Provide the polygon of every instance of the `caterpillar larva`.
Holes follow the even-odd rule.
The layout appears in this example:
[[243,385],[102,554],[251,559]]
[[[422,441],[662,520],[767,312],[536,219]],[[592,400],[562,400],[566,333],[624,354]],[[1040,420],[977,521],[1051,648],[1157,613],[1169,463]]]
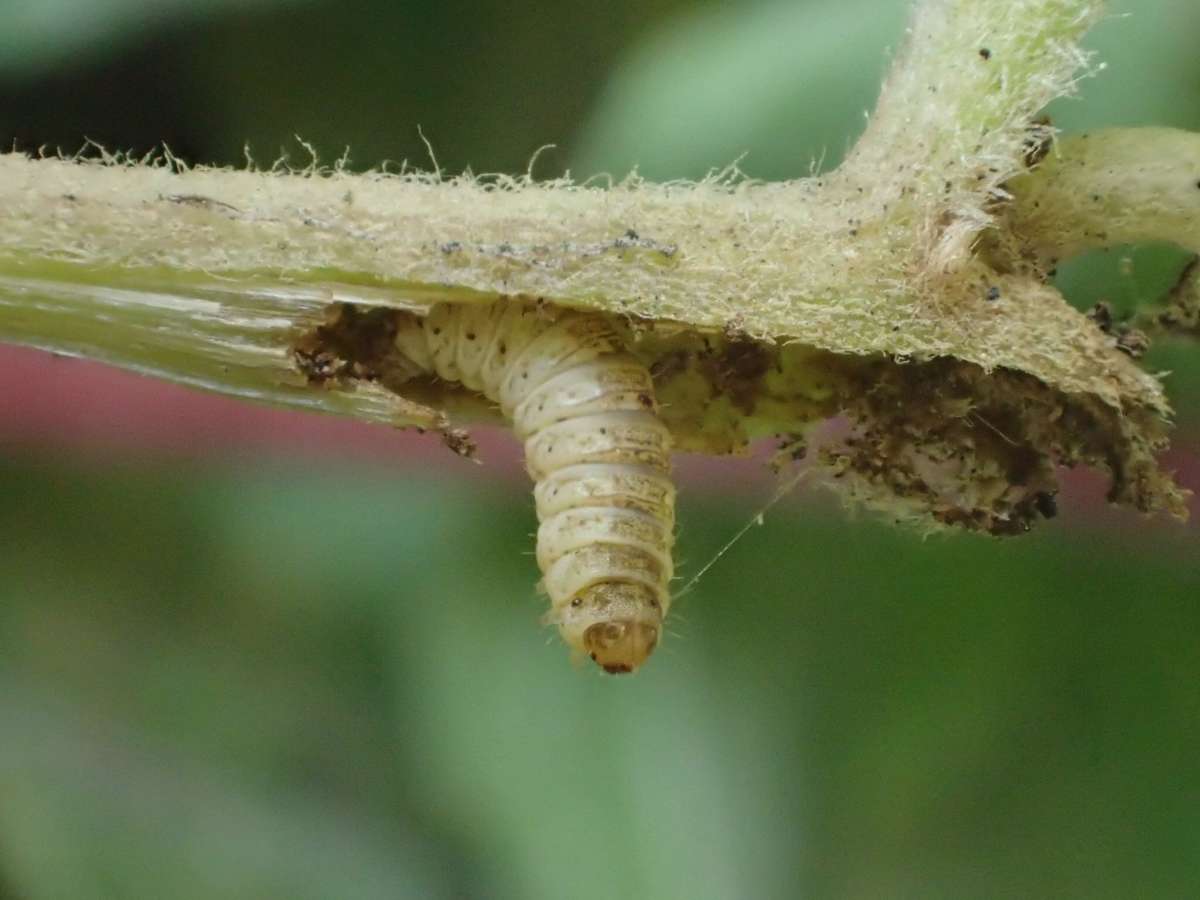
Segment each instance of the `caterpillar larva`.
[[498,403],[525,447],[526,467],[533,480],[538,519],[537,560],[551,604],[548,620],[556,624],[568,645],[587,654],[609,673],[633,672],[656,647],[670,600],[675,490],[670,478],[670,434],[657,415],[652,380],[646,367],[628,352],[618,334],[604,318],[510,299],[487,304],[437,304],[423,317],[401,312],[394,346],[412,366],[412,375],[431,373],[475,391]]

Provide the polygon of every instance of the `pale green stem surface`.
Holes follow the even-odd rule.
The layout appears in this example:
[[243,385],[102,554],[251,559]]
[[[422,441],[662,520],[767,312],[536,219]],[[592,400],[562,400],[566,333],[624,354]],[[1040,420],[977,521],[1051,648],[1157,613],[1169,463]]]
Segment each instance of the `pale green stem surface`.
[[1052,262],[1095,248],[1150,241],[1170,242],[1200,254],[1200,134],[1167,128],[1106,129],[1063,138],[1035,170],[1014,180],[1010,187],[1017,201],[1011,207],[1011,226],[1015,234],[1043,259]]
[[[1054,424],[1053,397],[1091,422],[1083,455],[1063,447],[1064,436],[1025,421],[1035,452],[1064,461],[1106,459],[1117,481],[1141,480],[1130,496],[1146,508],[1180,501],[1150,473],[1169,409],[1160,385],[1053,289],[1030,257],[1066,255],[1099,243],[1160,239],[1200,246],[1199,136],[1161,129],[1114,131],[1063,141],[1030,175],[1028,152],[1049,133],[1034,117],[1052,99],[1070,93],[1087,61],[1077,41],[1102,10],[1092,0],[925,0],[865,135],[840,170],[779,185],[754,183],[730,171],[698,183],[649,184],[633,178],[609,188],[524,178],[479,179],[414,173],[354,175],[337,168],[294,172],[185,168],[169,155],[153,161],[32,159],[0,154],[0,339],[83,356],[236,396],[402,424],[433,425],[437,410],[414,406],[368,381],[313,389],[298,371],[290,350],[340,302],[421,310],[438,301],[485,301],[521,294],[642,324],[654,333],[642,346],[678,352],[665,333],[755,342],[769,360],[783,359],[779,346],[898,364],[952,362],[985,401],[1022,419],[1030,409],[1014,398],[1034,390]],[[897,419],[888,426],[958,451],[976,440],[968,431],[946,437],[934,416],[918,429]],[[969,416],[973,402],[964,397],[949,406]]]

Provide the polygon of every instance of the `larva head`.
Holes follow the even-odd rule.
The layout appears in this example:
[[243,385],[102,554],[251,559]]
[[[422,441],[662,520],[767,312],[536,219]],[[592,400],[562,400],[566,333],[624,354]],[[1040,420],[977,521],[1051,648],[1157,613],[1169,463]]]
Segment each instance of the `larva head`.
[[633,673],[642,665],[656,647],[661,633],[662,606],[654,590],[642,584],[627,582],[611,582],[594,585],[579,592],[561,613],[559,628],[564,640],[572,647],[585,653],[609,674]]
[[584,647],[589,656],[609,674],[633,673],[646,660],[657,645],[660,631],[658,626],[630,620],[598,622],[588,627],[583,636]]

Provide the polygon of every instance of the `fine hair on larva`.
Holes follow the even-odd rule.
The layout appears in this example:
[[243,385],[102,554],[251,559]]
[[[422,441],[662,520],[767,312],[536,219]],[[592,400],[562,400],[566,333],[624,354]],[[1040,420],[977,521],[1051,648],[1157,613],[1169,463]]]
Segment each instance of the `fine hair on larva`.
[[517,299],[503,299],[488,303],[444,303],[433,306],[425,316],[399,312],[394,345],[413,376],[430,375],[459,384],[497,403],[524,445],[527,470],[535,483],[534,494],[539,523],[536,556],[551,607],[546,619],[557,626],[565,642],[612,674],[634,672],[657,646],[670,602],[675,490],[670,474],[671,435],[659,418],[650,372],[627,349],[616,329],[604,317]]

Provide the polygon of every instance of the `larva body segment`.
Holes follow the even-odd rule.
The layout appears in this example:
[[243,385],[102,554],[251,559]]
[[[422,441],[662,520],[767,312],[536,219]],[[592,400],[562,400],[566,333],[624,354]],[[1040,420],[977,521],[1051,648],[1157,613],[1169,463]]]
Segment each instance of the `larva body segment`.
[[498,403],[525,446],[526,466],[533,480],[538,519],[537,560],[551,604],[548,620],[555,622],[568,645],[587,654],[609,673],[633,672],[656,647],[670,602],[675,490],[670,478],[671,434],[658,418],[650,373],[626,350],[620,337],[605,318],[506,299],[490,304],[437,304],[424,318],[400,312],[394,345],[412,368],[467,387]]

